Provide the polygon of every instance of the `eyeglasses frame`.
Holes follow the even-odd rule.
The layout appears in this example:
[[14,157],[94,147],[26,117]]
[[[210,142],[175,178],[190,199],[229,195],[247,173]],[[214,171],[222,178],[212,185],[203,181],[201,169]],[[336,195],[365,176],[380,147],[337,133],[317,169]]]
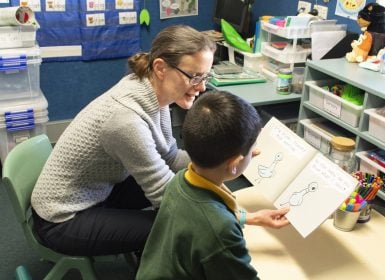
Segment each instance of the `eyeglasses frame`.
[[[188,78],[189,78],[189,81],[190,85],[195,86],[199,85],[200,83],[204,82],[206,85],[213,76],[209,73],[208,73],[201,75],[194,76],[187,73],[178,67],[173,65],[169,65],[173,68],[177,70]],[[195,79],[196,79],[199,81],[196,83],[191,82]]]

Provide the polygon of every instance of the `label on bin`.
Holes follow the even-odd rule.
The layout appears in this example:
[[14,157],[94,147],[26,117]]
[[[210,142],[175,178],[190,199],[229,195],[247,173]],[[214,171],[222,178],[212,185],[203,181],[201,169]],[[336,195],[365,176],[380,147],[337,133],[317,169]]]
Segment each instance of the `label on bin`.
[[341,116],[341,110],[342,104],[341,106],[341,101],[334,100],[330,100],[326,98],[324,98],[324,101],[323,106],[325,111],[333,115],[338,118],[342,117]]
[[5,121],[6,129],[8,131],[25,130],[34,128],[35,122],[34,118],[30,118],[30,119],[19,120],[15,121]]
[[11,60],[0,60],[0,71],[17,70],[22,70],[27,69],[27,61],[25,58],[24,60],[18,59],[15,59]]
[[20,120],[34,118],[34,113],[33,109],[28,109],[26,110],[21,111],[5,112],[4,115],[5,121]]
[[29,130],[34,128],[36,126],[33,124],[30,125],[20,126],[7,128],[6,131],[9,132],[20,131],[25,130]]

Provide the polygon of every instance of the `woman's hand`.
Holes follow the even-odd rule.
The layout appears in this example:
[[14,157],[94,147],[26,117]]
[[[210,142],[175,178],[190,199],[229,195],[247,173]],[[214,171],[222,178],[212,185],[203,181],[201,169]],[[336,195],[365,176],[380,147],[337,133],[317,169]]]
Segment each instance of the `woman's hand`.
[[285,214],[289,212],[289,208],[287,206],[286,208],[282,208],[277,210],[266,209],[260,210],[256,212],[250,213],[246,212],[246,224],[251,225],[255,225],[269,227],[278,229],[288,225],[290,222],[286,219]]

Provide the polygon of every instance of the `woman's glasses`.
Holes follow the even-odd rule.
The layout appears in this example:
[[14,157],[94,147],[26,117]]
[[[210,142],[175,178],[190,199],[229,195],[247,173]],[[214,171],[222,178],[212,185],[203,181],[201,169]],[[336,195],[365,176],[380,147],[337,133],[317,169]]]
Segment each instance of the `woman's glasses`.
[[207,84],[209,80],[213,77],[212,75],[208,73],[201,75],[191,75],[182,70],[176,66],[170,65],[170,66],[174,68],[184,75],[189,78],[189,81],[190,85],[195,86],[199,85],[200,83],[204,82],[204,84]]

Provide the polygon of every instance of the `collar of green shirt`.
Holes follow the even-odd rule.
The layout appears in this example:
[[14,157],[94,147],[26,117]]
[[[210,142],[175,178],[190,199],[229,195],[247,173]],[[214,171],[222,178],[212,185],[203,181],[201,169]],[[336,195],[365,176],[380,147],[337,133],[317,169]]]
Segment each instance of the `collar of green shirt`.
[[225,187],[224,188],[216,185],[215,184],[196,173],[192,168],[192,164],[190,163],[186,172],[185,173],[185,178],[192,186],[204,189],[211,191],[215,193],[222,198],[227,207],[233,211],[236,214],[238,210],[237,203],[234,196],[231,194],[230,190]]

